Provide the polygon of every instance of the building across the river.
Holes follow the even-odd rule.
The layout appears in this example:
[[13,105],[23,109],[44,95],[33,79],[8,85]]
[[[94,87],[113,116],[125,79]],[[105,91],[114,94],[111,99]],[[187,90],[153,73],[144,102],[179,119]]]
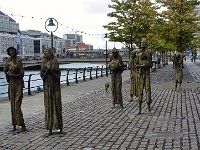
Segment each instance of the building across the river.
[[[6,60],[8,56],[6,52],[7,48],[9,47],[13,47],[17,48],[18,53],[22,58],[26,60],[31,59],[39,59],[42,57],[42,53],[43,49],[47,47],[51,47],[51,36],[50,34],[41,32],[42,31],[32,30],[20,31],[19,23],[18,23],[13,19],[7,15],[0,11],[0,21],[1,19],[0,26],[0,61],[2,61]],[[79,46],[76,45],[81,45],[81,49],[84,49],[84,44],[87,50],[88,45],[92,51],[94,46],[83,43],[83,40],[82,35],[76,34],[64,34],[62,39],[59,37],[54,35],[53,38],[54,38],[53,43],[54,52],[55,56],[60,57],[65,57],[67,53],[67,52],[72,51],[75,46],[75,50],[79,50]]]
[[[6,51],[8,47],[14,47],[16,48],[18,52],[18,56],[19,56],[25,60],[39,60],[43,57],[43,53],[44,48],[51,47],[51,36],[50,34],[41,32],[42,31],[32,30],[20,31],[19,23],[18,23],[13,19],[7,15],[0,11],[0,62],[1,62],[5,61],[8,57]],[[93,45],[87,44],[83,42],[83,38],[82,35],[76,34],[64,34],[62,38],[59,37],[54,35],[53,38],[53,47],[54,55],[59,58],[67,58],[65,57],[74,58],[88,58],[105,57],[105,53],[106,54],[104,49],[93,49]],[[121,55],[128,56],[128,49],[125,48],[121,48],[123,49],[119,50]],[[108,49],[108,56],[111,52],[112,51]]]

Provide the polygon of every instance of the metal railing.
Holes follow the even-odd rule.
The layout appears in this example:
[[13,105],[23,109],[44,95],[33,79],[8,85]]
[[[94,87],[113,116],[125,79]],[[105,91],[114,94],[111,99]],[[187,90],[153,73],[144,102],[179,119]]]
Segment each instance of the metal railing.
[[[103,65],[101,66],[91,67],[79,68],[75,68],[61,69],[61,74],[60,81],[61,85],[70,85],[70,83],[79,83],[79,81],[86,81],[86,79],[92,80],[94,78],[103,77],[106,73],[106,69]],[[40,73],[36,73],[34,74],[28,74],[24,76],[24,85],[23,92],[29,94],[27,95],[32,95],[33,92],[42,92],[43,82],[40,76]],[[0,85],[0,87],[6,87],[3,89],[6,89],[5,92],[1,92],[0,95],[0,97],[6,97],[8,93],[7,88],[8,90],[8,85],[7,83],[5,84]],[[0,78],[0,80],[5,80],[4,78]],[[107,70],[111,73],[109,69]]]

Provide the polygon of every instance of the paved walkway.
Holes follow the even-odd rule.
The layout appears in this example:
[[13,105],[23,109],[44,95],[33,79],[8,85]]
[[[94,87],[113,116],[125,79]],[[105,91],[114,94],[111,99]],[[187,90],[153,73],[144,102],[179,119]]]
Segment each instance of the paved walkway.
[[[70,86],[63,86],[61,90],[62,97],[62,101],[63,105],[64,105],[69,102],[77,99],[83,95],[86,95],[92,93],[92,92],[104,89],[104,86],[106,82],[110,82],[110,76],[108,77],[107,78],[104,74],[104,77],[98,77],[97,80],[94,76],[92,81],[88,79],[86,82],[80,80],[78,84],[74,83],[70,83]],[[39,93],[32,94],[34,95],[32,96],[24,96],[22,105],[22,109],[24,117],[31,116],[40,113],[44,111],[43,98],[43,92]],[[11,123],[10,103],[6,103],[2,102],[4,103],[0,103],[0,114],[4,114],[5,115],[0,115],[0,127]],[[123,80],[127,80],[129,77],[129,71],[125,71],[123,75]]]
[[10,122],[10,107],[9,103],[0,103],[0,150],[36,150],[52,150],[104,150],[157,150],[166,149],[196,150],[200,149],[200,93],[199,88],[200,70],[199,66],[189,61],[185,63],[183,87],[181,92],[174,92],[174,73],[171,63],[151,73],[152,93],[152,115],[147,115],[147,107],[144,101],[141,115],[137,115],[138,109],[136,100],[133,102],[127,102],[130,98],[129,93],[130,86],[129,71],[123,72],[123,93],[124,109],[119,108],[111,109],[111,92],[106,93],[104,89],[104,83],[110,81],[110,77],[102,77],[62,88],[63,113],[64,131],[67,132],[63,135],[55,134],[45,139],[44,134],[48,132],[44,127],[44,118],[43,93],[32,96],[28,96],[24,97],[22,108],[28,131],[26,132],[14,135],[8,131],[12,129]]

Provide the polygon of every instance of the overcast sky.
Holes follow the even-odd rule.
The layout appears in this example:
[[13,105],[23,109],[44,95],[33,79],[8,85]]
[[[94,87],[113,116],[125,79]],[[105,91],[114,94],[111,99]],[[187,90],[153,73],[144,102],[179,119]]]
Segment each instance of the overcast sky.
[[[102,27],[102,26],[112,21],[111,18],[107,17],[107,14],[112,10],[107,7],[111,4],[111,0],[54,0],[0,0],[0,10],[14,19],[16,22],[20,24],[20,30],[26,30],[30,29],[37,30],[44,32],[48,32],[45,29],[45,22],[47,18],[52,17],[56,19],[59,23],[58,30],[54,34],[60,37],[64,34],[69,33],[75,33],[75,31],[83,31],[81,32],[76,32],[83,35],[83,41],[84,43],[93,45],[95,49],[101,48],[104,49],[105,47],[105,40],[103,40],[103,35],[108,31]],[[114,46],[120,49],[123,45],[119,43],[108,42],[108,48],[113,48]]]

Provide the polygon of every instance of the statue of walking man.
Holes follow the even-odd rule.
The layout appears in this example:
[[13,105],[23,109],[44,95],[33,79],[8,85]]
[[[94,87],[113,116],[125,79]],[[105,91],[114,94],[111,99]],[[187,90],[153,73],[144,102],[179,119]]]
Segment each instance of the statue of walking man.
[[150,76],[150,69],[152,65],[151,60],[152,60],[152,56],[150,52],[148,51],[147,46],[146,39],[142,39],[141,44],[141,49],[137,54],[136,66],[138,75],[138,87],[139,91],[138,96],[139,110],[138,114],[141,114],[142,101],[143,97],[143,92],[145,88],[146,94],[146,100],[148,107],[148,111],[151,115],[151,110],[150,105],[152,101],[151,97],[151,93]]

